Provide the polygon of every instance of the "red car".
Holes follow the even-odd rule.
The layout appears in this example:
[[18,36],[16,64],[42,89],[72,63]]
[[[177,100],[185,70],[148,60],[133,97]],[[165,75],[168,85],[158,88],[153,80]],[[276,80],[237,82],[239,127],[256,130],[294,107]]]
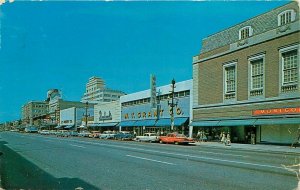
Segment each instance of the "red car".
[[160,136],[159,141],[161,143],[165,143],[180,144],[184,144],[195,143],[195,141],[191,138],[189,138],[182,134],[174,133],[170,133],[168,134],[166,135],[168,136]]

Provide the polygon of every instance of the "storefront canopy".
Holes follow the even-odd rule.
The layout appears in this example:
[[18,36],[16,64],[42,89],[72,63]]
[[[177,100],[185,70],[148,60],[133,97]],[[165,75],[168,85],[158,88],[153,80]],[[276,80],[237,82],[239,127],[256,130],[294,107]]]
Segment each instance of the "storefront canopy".
[[65,127],[61,125],[59,125],[55,127],[55,129],[59,129]]
[[300,124],[300,118],[275,118],[277,119],[273,118],[269,118],[267,119],[257,119],[254,124],[255,125],[274,125],[278,124],[276,125],[285,124]]
[[135,122],[134,126],[144,126],[148,127],[151,126],[155,126],[156,120],[154,119],[149,119],[145,120],[139,120]]
[[191,124],[191,126],[204,127],[209,127],[226,126],[251,126],[255,124],[256,119],[233,119],[229,120],[215,120],[207,121],[209,120],[199,121],[193,121]]
[[220,121],[221,120],[218,120],[214,121],[194,121],[189,125],[199,127],[214,126],[218,126],[218,125]]
[[[160,127],[171,126],[171,119],[169,118],[161,118],[163,119],[159,119],[156,123],[155,126]],[[174,126],[180,126],[184,124],[188,119],[188,117],[182,117],[180,118],[174,118]]]
[[121,121],[118,125],[122,127],[131,127],[136,125],[134,125],[136,121],[137,120],[132,120],[130,121]]
[[63,128],[65,129],[69,129],[75,126],[73,125],[68,125]]
[[228,126],[246,126],[265,125],[271,125],[290,124],[300,124],[300,118],[262,118],[254,119],[250,118],[252,119],[241,119],[223,120],[203,121],[193,121],[191,124],[191,126],[202,127],[209,127]]
[[256,119],[246,119],[240,120],[242,119],[239,119],[235,120],[221,120],[218,125],[219,126],[250,126],[254,125],[254,121],[255,123]]
[[88,125],[91,127],[114,127],[119,124],[117,123],[119,122],[107,122],[105,123],[96,123]]

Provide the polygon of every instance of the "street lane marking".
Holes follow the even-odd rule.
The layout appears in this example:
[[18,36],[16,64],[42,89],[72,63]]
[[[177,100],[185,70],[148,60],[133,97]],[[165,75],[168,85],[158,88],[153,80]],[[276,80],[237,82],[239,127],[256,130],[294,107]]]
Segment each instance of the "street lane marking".
[[82,148],[86,148],[86,147],[78,145],[70,144],[72,146]]
[[147,158],[141,157],[131,155],[127,155],[125,156],[129,157],[145,160],[155,162],[166,164],[171,165],[176,165],[176,164],[168,162],[161,161]]
[[[248,165],[255,166],[280,169],[286,170],[284,169],[286,168],[282,167],[269,165],[261,164],[256,164],[254,163],[237,161],[229,160],[214,158],[199,156],[184,154],[175,153],[169,152],[159,151],[146,149],[130,147],[119,145],[106,144],[100,143],[90,142],[79,140],[68,139],[64,139],[64,141],[74,142],[86,144],[91,144],[95,145],[102,146],[112,147],[129,149],[134,150],[138,150],[142,151],[147,152],[159,153],[169,155],[181,156],[185,158],[196,158],[206,160],[210,160],[222,162],[233,163],[244,165]],[[77,145],[70,145],[79,147],[83,148],[87,148],[82,146]],[[48,138],[50,138],[49,136]]]
[[247,156],[235,154],[222,153],[218,153],[205,151],[197,151],[199,152],[212,154],[223,155],[235,156],[240,157],[250,157],[248,156]]

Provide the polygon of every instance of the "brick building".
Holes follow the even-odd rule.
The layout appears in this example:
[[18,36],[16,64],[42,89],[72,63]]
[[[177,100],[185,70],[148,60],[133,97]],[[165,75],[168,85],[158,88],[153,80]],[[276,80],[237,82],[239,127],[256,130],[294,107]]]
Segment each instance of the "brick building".
[[299,86],[300,82],[299,45],[300,38],[299,29],[300,24],[299,19],[299,6],[297,2],[292,2],[268,12],[231,27],[225,30],[212,35],[202,40],[202,48],[200,54],[193,57],[193,123],[192,121],[194,135],[199,130],[204,130],[210,140],[218,139],[218,135],[222,132],[231,133],[232,141],[249,143],[251,134],[255,134],[255,141],[261,143],[291,143],[297,136],[299,132],[300,122],[300,93]]

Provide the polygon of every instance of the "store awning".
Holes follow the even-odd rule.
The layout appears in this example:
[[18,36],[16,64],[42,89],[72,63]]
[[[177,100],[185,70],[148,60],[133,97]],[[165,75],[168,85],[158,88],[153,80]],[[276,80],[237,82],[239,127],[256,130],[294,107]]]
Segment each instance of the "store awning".
[[[171,119],[169,118],[164,118],[160,119],[156,122],[155,126],[160,127],[171,126]],[[183,117],[181,118],[174,118],[174,126],[180,126],[184,124],[188,119],[188,117]]]
[[257,119],[254,123],[254,125],[274,125],[278,124],[276,125],[285,124],[300,124],[300,118],[275,118],[277,119],[273,118],[269,118],[267,119]]
[[136,121],[137,120],[132,120],[130,121],[121,121],[118,125],[122,127],[131,127],[136,125],[134,125]]
[[174,126],[181,126],[190,118],[186,117],[182,117],[180,118],[175,118],[174,121]]
[[59,125],[55,127],[55,129],[59,129],[65,127],[61,125]]
[[147,126],[145,127],[150,126],[155,126],[156,120],[154,119],[148,119],[146,120],[139,120],[134,123],[134,126],[141,126],[139,127],[143,126]]
[[65,129],[69,129],[75,126],[73,125],[68,125],[63,128]]
[[117,122],[107,122],[105,123],[96,123],[88,125],[91,127],[113,127],[117,125],[119,123]]
[[156,123],[155,126],[160,127],[171,126],[171,122],[170,118],[161,118],[163,119],[159,119]]
[[257,119],[234,119],[232,120],[221,120],[218,125],[219,126],[250,126],[254,125],[254,124],[256,120]]
[[251,126],[255,124],[256,119],[232,119],[228,120],[211,120],[197,121],[193,121],[191,124],[191,126],[202,127],[210,127],[227,126]]
[[207,127],[214,126],[218,126],[219,122],[221,121],[219,120],[215,120],[217,121],[194,121],[189,125],[199,127],[204,127],[209,126]]

